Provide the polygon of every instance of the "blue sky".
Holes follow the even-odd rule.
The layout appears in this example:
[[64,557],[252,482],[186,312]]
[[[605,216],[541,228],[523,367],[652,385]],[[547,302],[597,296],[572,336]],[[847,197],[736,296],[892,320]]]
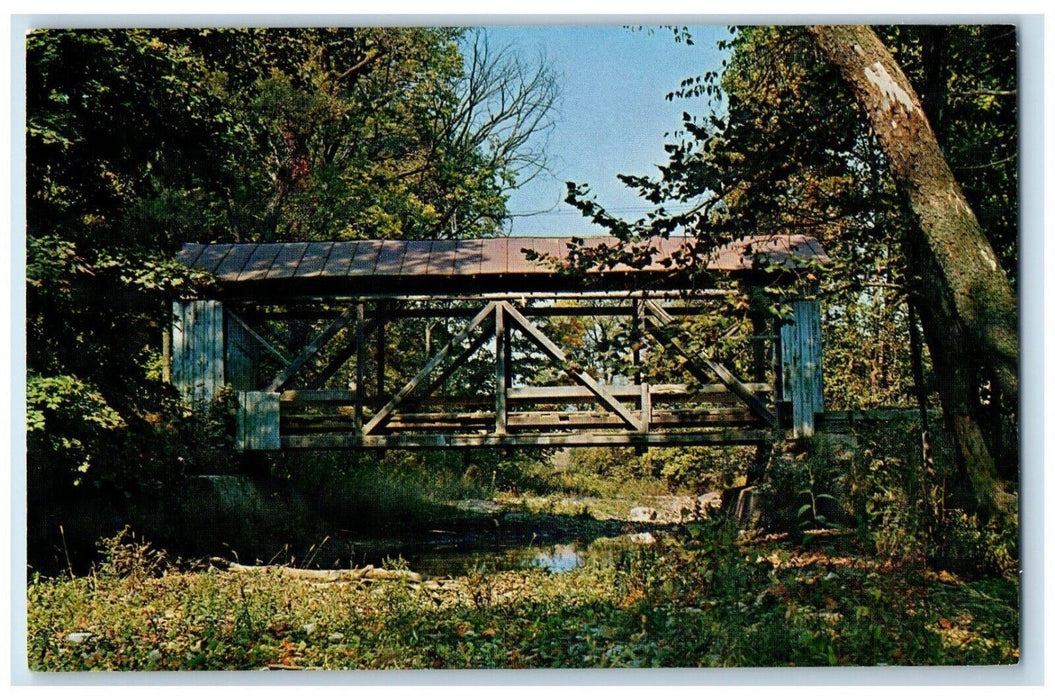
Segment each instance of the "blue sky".
[[542,212],[513,219],[512,235],[585,235],[604,232],[564,202],[566,180],[588,184],[602,205],[625,218],[637,218],[647,210],[647,204],[615,178],[617,174],[657,175],[656,165],[665,162],[665,134],[680,128],[682,112],[706,113],[706,99],[666,101],[665,95],[677,89],[681,80],[721,68],[722,56],[714,42],[730,37],[726,26],[691,27],[693,46],[675,42],[669,29],[631,30],[620,26],[582,25],[577,26],[492,27],[487,30],[495,46],[509,45],[530,60],[540,54],[557,75],[562,95],[555,127],[548,142],[552,174],[538,178],[510,196],[509,209],[512,213]]

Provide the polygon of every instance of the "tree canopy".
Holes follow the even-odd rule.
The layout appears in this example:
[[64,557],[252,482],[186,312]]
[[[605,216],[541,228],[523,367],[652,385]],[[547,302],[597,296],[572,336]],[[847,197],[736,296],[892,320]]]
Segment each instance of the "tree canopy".
[[[949,355],[946,334],[924,316],[924,327],[931,353],[942,360],[913,376],[911,351],[915,312],[940,304],[932,275],[913,247],[921,222],[893,168],[888,144],[876,133],[838,69],[804,27],[740,27],[719,47],[731,51],[725,71],[687,78],[668,98],[705,95],[711,99],[708,114],[684,114],[684,127],[667,146],[668,160],[657,177],[623,176],[623,181],[656,206],[655,211],[631,223],[608,214],[583,185],[569,183],[569,202],[629,243],[678,231],[698,238],[706,246],[746,234],[810,233],[820,239],[837,265],[811,280],[826,300],[826,390],[833,408],[903,403],[926,397],[939,389],[946,416],[971,414],[1005,478],[1016,473],[1013,392],[998,392],[1005,384],[1001,354],[969,352],[963,347]],[[1017,206],[1014,28],[995,26],[897,26],[876,29],[921,96],[927,116],[934,112],[938,144],[1001,267],[1013,270],[1017,260],[1016,229]],[[961,365],[970,376],[960,378],[969,389],[952,402],[946,369]],[[1001,323],[1014,327],[1014,309],[1005,306]],[[668,214],[669,203],[689,204],[685,214]],[[955,255],[973,255],[974,248],[954,250]]]
[[195,283],[194,276],[171,261],[182,242],[431,238],[496,235],[505,224],[507,192],[545,166],[544,139],[558,92],[549,68],[490,45],[485,33],[453,28],[348,28],[324,29],[157,29],[37,30],[27,36],[27,307],[30,464],[47,472],[96,482],[123,460],[100,435],[153,435],[155,424],[181,414],[173,392],[163,381],[162,335],[169,322],[168,296]]

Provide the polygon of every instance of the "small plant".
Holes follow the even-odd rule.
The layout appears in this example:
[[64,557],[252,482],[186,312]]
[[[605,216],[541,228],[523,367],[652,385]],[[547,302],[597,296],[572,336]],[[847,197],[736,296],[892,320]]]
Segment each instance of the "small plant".
[[134,583],[140,583],[145,580],[160,575],[168,566],[167,555],[164,550],[157,550],[148,542],[136,540],[135,535],[127,525],[121,531],[109,538],[102,539],[99,544],[102,563],[97,573],[102,578],[126,579]]

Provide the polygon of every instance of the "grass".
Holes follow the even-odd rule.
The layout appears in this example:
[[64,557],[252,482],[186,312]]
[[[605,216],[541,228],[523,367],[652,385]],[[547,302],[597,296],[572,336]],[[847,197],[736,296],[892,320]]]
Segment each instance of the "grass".
[[628,551],[611,564],[589,566],[556,575],[537,570],[474,574],[415,585],[394,581],[352,585],[318,584],[285,578],[275,572],[166,571],[156,553],[140,547],[130,554],[127,545],[116,545],[107,563],[87,577],[33,578],[28,589],[29,667],[36,671],[123,670],[225,670],[285,667],[324,669],[527,668],[1004,664],[1017,662],[1018,614],[1017,582],[1003,579],[962,580],[945,573],[895,566],[855,552],[852,543],[803,547],[771,542],[746,546],[720,525],[709,525],[674,542]]

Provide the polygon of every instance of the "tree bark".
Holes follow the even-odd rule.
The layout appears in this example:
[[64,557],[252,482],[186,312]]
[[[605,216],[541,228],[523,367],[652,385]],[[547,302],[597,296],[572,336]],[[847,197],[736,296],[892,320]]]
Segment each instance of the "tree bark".
[[946,418],[954,438],[961,467],[971,479],[979,506],[983,511],[1004,510],[1007,505],[992,456],[979,425],[979,387],[982,379],[988,377],[1013,406],[1017,404],[1018,386],[1017,303],[1006,275],[943,156],[919,98],[899,66],[873,31],[868,26],[813,26],[808,29],[824,56],[837,68],[863,110],[889,164],[890,173],[903,193],[919,227],[918,232],[905,235],[906,271],[932,357]]

